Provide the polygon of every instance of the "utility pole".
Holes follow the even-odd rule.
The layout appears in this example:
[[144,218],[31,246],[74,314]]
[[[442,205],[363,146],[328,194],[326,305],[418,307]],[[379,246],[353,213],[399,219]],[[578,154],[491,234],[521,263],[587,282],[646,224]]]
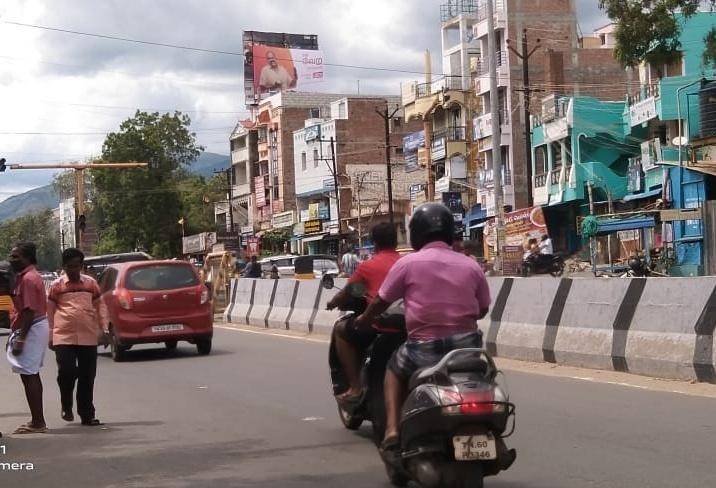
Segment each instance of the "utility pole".
[[387,181],[387,193],[389,218],[391,225],[394,225],[393,197],[392,196],[392,171],[390,157],[390,152],[391,148],[390,143],[390,121],[400,109],[399,105],[391,114],[389,110],[387,103],[384,111],[376,110],[377,113],[384,119],[385,137],[385,157]]
[[496,223],[496,255],[494,267],[498,272],[502,272],[502,247],[505,241],[504,214],[504,198],[502,180],[501,139],[499,104],[499,91],[497,81],[497,54],[496,37],[494,25],[494,11],[493,0],[487,0],[488,44],[488,63],[490,78],[490,92],[492,139],[492,161],[494,184]]
[[130,169],[147,167],[149,163],[131,162],[125,163],[78,163],[56,164],[10,164],[9,168],[13,170],[46,169],[71,169],[75,170],[75,199],[76,225],[76,242],[77,248],[81,249],[82,245],[82,236],[84,229],[80,227],[85,223],[84,208],[85,193],[84,182],[84,171],[88,169]]
[[[335,143],[334,137],[331,137],[329,141],[321,138],[316,139],[319,143],[321,156],[319,159],[327,163],[329,171],[333,177],[334,185],[334,191],[336,202],[336,217],[338,224],[340,235],[341,229],[340,204],[340,197],[338,181],[338,175],[336,158]],[[331,158],[322,158],[323,143],[329,142],[331,146]],[[332,164],[328,164],[329,160]]]
[[523,97],[524,125],[525,149],[527,177],[527,207],[533,206],[532,179],[532,162],[531,139],[530,114],[530,97],[532,92],[529,82],[529,59],[536,51],[540,46],[541,39],[537,38],[536,45],[529,53],[528,50],[527,29],[523,29],[521,53],[509,45],[510,41],[507,40],[508,49],[521,59],[523,80]]
[[232,202],[233,198],[232,180],[233,166],[225,170],[220,170],[214,171],[214,175],[215,174],[225,173],[227,180],[227,190],[228,206],[230,229],[230,234],[234,234],[234,227],[233,206]]

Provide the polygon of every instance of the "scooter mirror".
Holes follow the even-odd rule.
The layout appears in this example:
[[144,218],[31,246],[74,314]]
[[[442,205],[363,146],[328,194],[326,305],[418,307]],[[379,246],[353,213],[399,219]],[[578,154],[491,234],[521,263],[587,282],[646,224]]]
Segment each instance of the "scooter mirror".
[[333,276],[329,275],[324,275],[321,280],[321,284],[323,288],[329,290],[334,288],[335,284]]

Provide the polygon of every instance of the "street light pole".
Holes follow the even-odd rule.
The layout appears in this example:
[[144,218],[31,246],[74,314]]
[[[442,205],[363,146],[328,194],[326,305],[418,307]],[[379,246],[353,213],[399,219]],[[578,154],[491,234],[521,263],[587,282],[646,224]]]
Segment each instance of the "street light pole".
[[387,193],[389,218],[391,225],[395,225],[394,218],[393,202],[392,191],[392,171],[390,159],[390,121],[395,115],[399,111],[400,107],[396,107],[392,113],[390,113],[387,103],[384,111],[376,110],[377,113],[384,119],[385,137],[385,158],[387,182]]

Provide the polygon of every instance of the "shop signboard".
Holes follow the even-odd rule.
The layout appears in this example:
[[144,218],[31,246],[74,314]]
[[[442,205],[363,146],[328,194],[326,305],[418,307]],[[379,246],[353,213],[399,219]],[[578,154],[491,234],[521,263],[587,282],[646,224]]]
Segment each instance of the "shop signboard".
[[321,221],[317,219],[309,220],[304,223],[304,234],[313,234],[322,232],[322,226]]
[[450,178],[446,176],[444,176],[436,181],[435,186],[435,191],[436,193],[440,193],[449,192],[450,188]]
[[428,149],[424,148],[419,148],[417,152],[417,163],[419,167],[423,168],[427,167],[429,158],[429,154]]
[[295,222],[294,213],[293,211],[288,211],[275,214],[272,217],[272,228],[281,228],[293,226]]
[[631,127],[637,126],[657,117],[656,103],[654,97],[649,97],[631,105],[629,108],[630,123]]
[[182,237],[182,246],[183,254],[195,254],[202,253],[206,248],[205,233],[193,235]]
[[420,131],[408,135],[403,138],[403,152],[405,160],[405,172],[411,172],[419,169],[418,162],[418,153],[421,147],[424,148],[425,144],[425,131]]
[[246,253],[247,257],[256,256],[258,257],[260,254],[260,239],[256,237],[248,237],[247,240],[247,246]]
[[318,207],[318,219],[321,220],[329,220],[330,218],[330,208],[328,204],[326,203],[320,203]]
[[462,194],[459,192],[442,192],[442,200],[443,204],[447,206],[454,215],[459,215],[459,220],[457,217],[455,221],[462,221],[462,215],[464,211],[462,200]]
[[312,126],[306,127],[304,131],[305,142],[310,142],[320,138],[321,132],[321,125],[317,124]]
[[253,226],[249,225],[245,226],[242,226],[241,229],[241,234],[244,235],[252,235],[254,231]]
[[[518,210],[505,214],[505,245],[512,245],[526,248],[529,239],[534,238],[539,240],[543,234],[547,234],[547,228],[543,211],[541,206],[537,206]],[[488,245],[493,248],[496,246],[496,231],[494,219],[485,226],[485,240]]]
[[421,184],[416,184],[410,185],[409,190],[409,195],[410,201],[414,201],[417,199],[418,195],[425,192],[425,184],[419,183]]
[[305,222],[309,220],[311,220],[310,215],[310,213],[308,209],[305,209],[300,211],[300,222]]
[[319,203],[310,203],[308,207],[308,220],[315,220],[319,219]]
[[339,232],[339,226],[337,221],[326,221],[322,223],[323,231],[324,232],[330,233],[332,235],[338,234]]
[[502,275],[511,276],[519,275],[521,270],[523,254],[524,252],[522,245],[504,245],[502,255]]
[[446,158],[446,137],[438,137],[433,139],[431,147],[431,160],[435,161]]

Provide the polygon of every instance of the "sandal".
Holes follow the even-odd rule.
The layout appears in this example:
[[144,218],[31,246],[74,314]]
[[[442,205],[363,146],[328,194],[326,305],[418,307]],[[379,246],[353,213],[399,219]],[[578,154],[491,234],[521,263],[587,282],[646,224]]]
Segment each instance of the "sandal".
[[400,442],[398,437],[394,436],[386,439],[382,442],[379,451],[382,460],[388,465],[397,470],[402,470],[402,458],[400,450]]
[[34,434],[45,433],[49,430],[46,426],[40,427],[34,427],[28,424],[26,424],[18,427],[13,433],[13,435]]

